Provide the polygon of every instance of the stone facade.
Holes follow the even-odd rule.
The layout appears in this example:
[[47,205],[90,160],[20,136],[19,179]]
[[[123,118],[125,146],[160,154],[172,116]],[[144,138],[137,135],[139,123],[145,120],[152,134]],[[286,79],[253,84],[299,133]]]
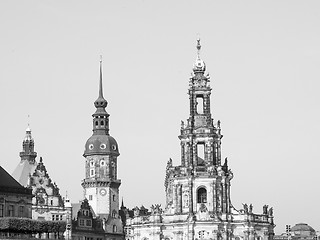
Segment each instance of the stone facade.
[[59,188],[57,187],[56,183],[52,182],[52,181],[48,174],[45,166],[43,162],[42,158],[40,158],[40,162],[38,163],[36,168],[34,172],[30,177],[28,186],[32,188],[32,192],[34,196],[32,201],[33,205],[32,209],[33,215],[33,219],[39,219],[57,221],[66,221],[66,211],[63,200],[59,192]]
[[28,127],[26,131],[26,135],[23,141],[22,145],[23,149],[20,153],[20,162],[14,171],[13,176],[19,183],[25,187],[32,189],[33,198],[32,199],[32,218],[41,220],[66,221],[69,210],[65,208],[63,200],[59,192],[59,189],[56,183],[52,181],[49,175],[41,157],[39,163],[37,163],[36,158],[37,154],[34,149],[34,139],[32,138],[31,129]]
[[31,189],[26,188],[22,186],[9,174],[0,166],[0,218],[7,217],[32,218],[32,193]]
[[189,84],[189,91],[190,115],[186,122],[181,122],[180,136],[181,154],[181,162],[180,166],[174,166],[171,159],[167,162],[165,181],[166,205],[163,210],[157,205],[153,205],[147,213],[142,214],[139,208],[134,209],[134,218],[127,218],[125,230],[127,240],[141,240],[158,239],[173,240],[216,239],[244,239],[248,240],[255,239],[272,239],[274,234],[273,209],[265,205],[261,214],[253,213],[253,206],[244,204],[242,209],[238,210],[232,205],[230,197],[230,183],[233,177],[233,172],[229,169],[227,157],[222,162],[221,151],[221,141],[222,137],[220,120],[214,123],[211,114],[210,97],[211,91],[209,74],[205,74],[206,66],[204,62],[200,57],[200,40],[197,42],[198,53]]

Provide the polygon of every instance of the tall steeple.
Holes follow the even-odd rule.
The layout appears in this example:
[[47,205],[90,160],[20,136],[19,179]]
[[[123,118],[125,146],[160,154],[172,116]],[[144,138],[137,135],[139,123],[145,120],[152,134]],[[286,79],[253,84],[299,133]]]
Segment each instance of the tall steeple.
[[84,189],[84,197],[87,199],[95,214],[103,218],[108,219],[108,223],[112,222],[113,226],[109,226],[104,231],[121,234],[123,233],[123,229],[121,221],[119,217],[119,188],[121,184],[121,180],[117,178],[117,158],[119,155],[118,145],[116,141],[109,133],[109,115],[106,111],[107,102],[103,96],[102,79],[102,62],[100,59],[99,96],[94,103],[96,110],[92,116],[93,118],[93,134],[87,141],[85,145],[85,150],[83,156],[86,158],[85,163],[85,178],[81,184]]
[[105,108],[107,107],[108,103],[103,96],[102,77],[102,57],[100,60],[100,69],[99,88],[99,94],[97,99],[94,103],[96,110],[94,114],[92,115],[93,117],[93,134],[98,135],[103,134],[101,135],[105,134],[109,135],[109,115],[106,111]]

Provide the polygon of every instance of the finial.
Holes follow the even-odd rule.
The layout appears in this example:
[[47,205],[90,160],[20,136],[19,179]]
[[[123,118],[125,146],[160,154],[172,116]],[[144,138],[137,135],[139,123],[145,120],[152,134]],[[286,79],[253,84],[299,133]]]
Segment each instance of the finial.
[[100,78],[99,93],[99,97],[103,98],[102,83],[102,55],[100,55]]
[[200,58],[200,52],[201,48],[200,39],[199,37],[197,40],[197,46],[196,46],[198,51],[197,52],[198,58]]

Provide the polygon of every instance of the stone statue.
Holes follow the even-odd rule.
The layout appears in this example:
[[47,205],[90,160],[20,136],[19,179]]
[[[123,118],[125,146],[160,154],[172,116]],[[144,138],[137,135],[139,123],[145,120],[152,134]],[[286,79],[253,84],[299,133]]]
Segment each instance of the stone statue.
[[247,213],[248,213],[248,206],[245,202],[245,204],[243,204],[244,212]]
[[168,169],[172,167],[172,160],[170,157],[169,160],[168,160],[166,168]]
[[152,205],[151,208],[151,214],[161,214],[162,213],[161,204],[154,204],[156,205]]
[[264,205],[263,208],[263,214],[268,214],[268,205]]
[[273,208],[271,207],[268,212],[268,214],[271,218],[273,215]]
[[134,216],[136,217],[140,215],[140,211],[139,207],[136,206],[133,210],[134,210]]
[[252,213],[253,209],[253,205],[251,203],[249,206],[249,213]]

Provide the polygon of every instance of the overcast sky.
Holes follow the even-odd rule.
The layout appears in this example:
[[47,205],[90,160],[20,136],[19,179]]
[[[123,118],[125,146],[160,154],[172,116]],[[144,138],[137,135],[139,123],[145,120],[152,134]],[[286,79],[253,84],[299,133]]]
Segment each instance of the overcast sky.
[[175,165],[180,164],[180,146],[179,139],[180,121],[188,118],[189,110],[187,90],[190,73],[196,57],[196,39],[200,35],[202,46],[201,57],[206,63],[212,86],[211,108],[214,119],[221,120],[223,137],[222,156],[228,158],[230,167],[234,173],[231,189],[232,203],[236,209],[242,208],[242,203],[253,203],[255,213],[261,213],[264,204],[274,207],[276,233],[284,232],[286,224],[307,223],[319,231],[320,213],[318,205],[320,196],[319,183],[320,153],[319,149],[320,121],[319,104],[320,28],[320,1],[314,1],[147,1],[25,1],[1,0],[0,5],[0,86],[2,154],[0,164],[11,174],[20,161],[19,155],[28,121],[28,115],[38,157],[42,156],[50,176],[60,188],[62,196],[67,192],[73,203],[83,199],[83,192],[80,184],[84,176],[84,144],[92,133],[92,115],[95,111],[93,103],[98,96],[99,56],[103,54],[103,75],[104,95],[109,103],[107,110],[110,114],[110,133],[117,140],[121,154],[118,159],[118,175],[122,182],[120,189],[125,205],[130,208],[143,205],[147,207],[155,203],[165,204],[164,182],[166,162],[171,157]]

